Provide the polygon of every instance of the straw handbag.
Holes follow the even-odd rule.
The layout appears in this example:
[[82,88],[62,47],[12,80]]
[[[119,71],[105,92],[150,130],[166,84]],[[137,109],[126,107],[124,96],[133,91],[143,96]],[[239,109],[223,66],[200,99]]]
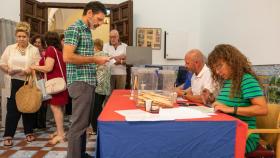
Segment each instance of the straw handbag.
[[66,84],[64,75],[62,69],[59,58],[58,57],[56,49],[53,46],[54,52],[55,50],[56,57],[58,62],[62,77],[58,77],[48,80],[47,79],[46,75],[45,73],[45,78],[47,81],[45,82],[45,86],[47,94],[56,94],[61,92],[65,90],[66,90]]
[[32,75],[29,75],[27,78],[28,84],[26,84],[26,80],[23,86],[16,92],[16,104],[19,111],[23,113],[33,113],[38,111],[41,105],[42,101],[42,93],[38,87],[36,85],[37,80],[36,77],[35,71],[32,71]]

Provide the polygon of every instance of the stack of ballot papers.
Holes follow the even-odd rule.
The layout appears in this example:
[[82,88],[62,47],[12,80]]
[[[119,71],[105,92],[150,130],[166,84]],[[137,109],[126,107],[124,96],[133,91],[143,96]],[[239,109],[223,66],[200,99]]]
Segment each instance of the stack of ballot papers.
[[[177,107],[175,108],[164,108],[166,109],[161,108],[158,114],[154,114],[144,111],[140,109],[126,110],[120,110],[114,111],[117,113],[125,117],[126,121],[164,121],[168,120],[185,119],[201,118],[205,118],[209,117],[214,114],[213,109],[211,113],[211,108],[208,109],[210,110],[206,110],[202,108],[196,108],[198,109],[191,107]],[[204,108],[209,108],[207,107],[206,107]]]

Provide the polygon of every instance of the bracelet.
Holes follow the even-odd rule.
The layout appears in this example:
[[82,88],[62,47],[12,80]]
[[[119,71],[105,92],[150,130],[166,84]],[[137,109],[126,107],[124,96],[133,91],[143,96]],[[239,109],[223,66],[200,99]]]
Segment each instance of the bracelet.
[[187,97],[188,93],[186,92],[184,92],[182,97],[185,99],[187,99]]
[[236,115],[237,114],[238,106],[234,106],[234,110],[233,114]]

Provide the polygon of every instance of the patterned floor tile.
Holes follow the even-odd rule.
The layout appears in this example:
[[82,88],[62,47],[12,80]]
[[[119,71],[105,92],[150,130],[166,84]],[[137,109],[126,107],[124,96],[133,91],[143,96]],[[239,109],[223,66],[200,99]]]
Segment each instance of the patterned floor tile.
[[43,147],[41,150],[49,151],[52,150],[52,147]]
[[[0,158],[65,158],[67,154],[67,148],[68,144],[67,141],[62,143],[59,143],[55,145],[52,145],[48,144],[49,138],[49,134],[53,133],[55,129],[55,125],[53,121],[53,120],[47,122],[47,129],[43,130],[35,130],[34,132],[36,136],[36,141],[30,142],[32,143],[27,143],[25,140],[25,136],[22,128],[17,130],[13,140],[14,146],[10,148],[7,148],[3,146],[3,139],[1,136],[0,141]],[[96,135],[88,135],[87,150],[87,151],[90,155],[94,155],[95,154],[96,140]],[[70,126],[69,118],[66,117],[65,122],[65,131],[67,132]],[[4,128],[0,128],[0,135],[3,136],[4,130]]]
[[24,133],[22,132],[24,131],[17,131],[14,137],[17,138],[25,138],[26,137]]
[[65,158],[67,154],[67,152],[65,151],[50,151],[43,157],[46,158]]
[[5,150],[0,150],[0,155],[4,153],[5,152],[7,151]]
[[23,147],[13,146],[13,147],[9,149],[14,150],[21,150],[22,148]]
[[56,144],[55,147],[64,147],[64,148],[68,147],[68,142],[64,142],[62,143]]
[[[49,133],[39,132],[42,133],[38,136],[36,137],[39,138],[43,138],[47,139],[51,136],[50,135]],[[39,134],[38,132],[37,134]]]
[[35,154],[37,151],[23,150],[19,150],[21,151],[18,151],[9,157],[10,158],[32,158]]
[[[13,142],[14,146],[15,146],[21,142],[21,140],[13,140]],[[3,146],[3,141],[1,139],[0,146]]]
[[34,141],[32,142],[27,144],[26,147],[43,147],[49,142],[43,141]]

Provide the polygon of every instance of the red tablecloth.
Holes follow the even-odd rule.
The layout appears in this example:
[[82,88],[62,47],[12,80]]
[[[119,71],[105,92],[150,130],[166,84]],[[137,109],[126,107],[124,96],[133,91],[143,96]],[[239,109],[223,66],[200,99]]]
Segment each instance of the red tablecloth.
[[[98,121],[106,122],[107,121],[125,121],[125,118],[121,115],[115,112],[117,110],[122,110],[135,109],[137,108],[134,101],[129,99],[130,95],[130,91],[128,90],[115,90],[110,97],[98,119]],[[236,134],[235,153],[235,158],[242,158],[244,157],[246,141],[247,131],[247,124],[238,119],[228,115],[221,113],[217,113],[217,115],[214,115],[209,118],[193,119],[175,120],[178,121],[236,121],[237,124],[236,129]]]

